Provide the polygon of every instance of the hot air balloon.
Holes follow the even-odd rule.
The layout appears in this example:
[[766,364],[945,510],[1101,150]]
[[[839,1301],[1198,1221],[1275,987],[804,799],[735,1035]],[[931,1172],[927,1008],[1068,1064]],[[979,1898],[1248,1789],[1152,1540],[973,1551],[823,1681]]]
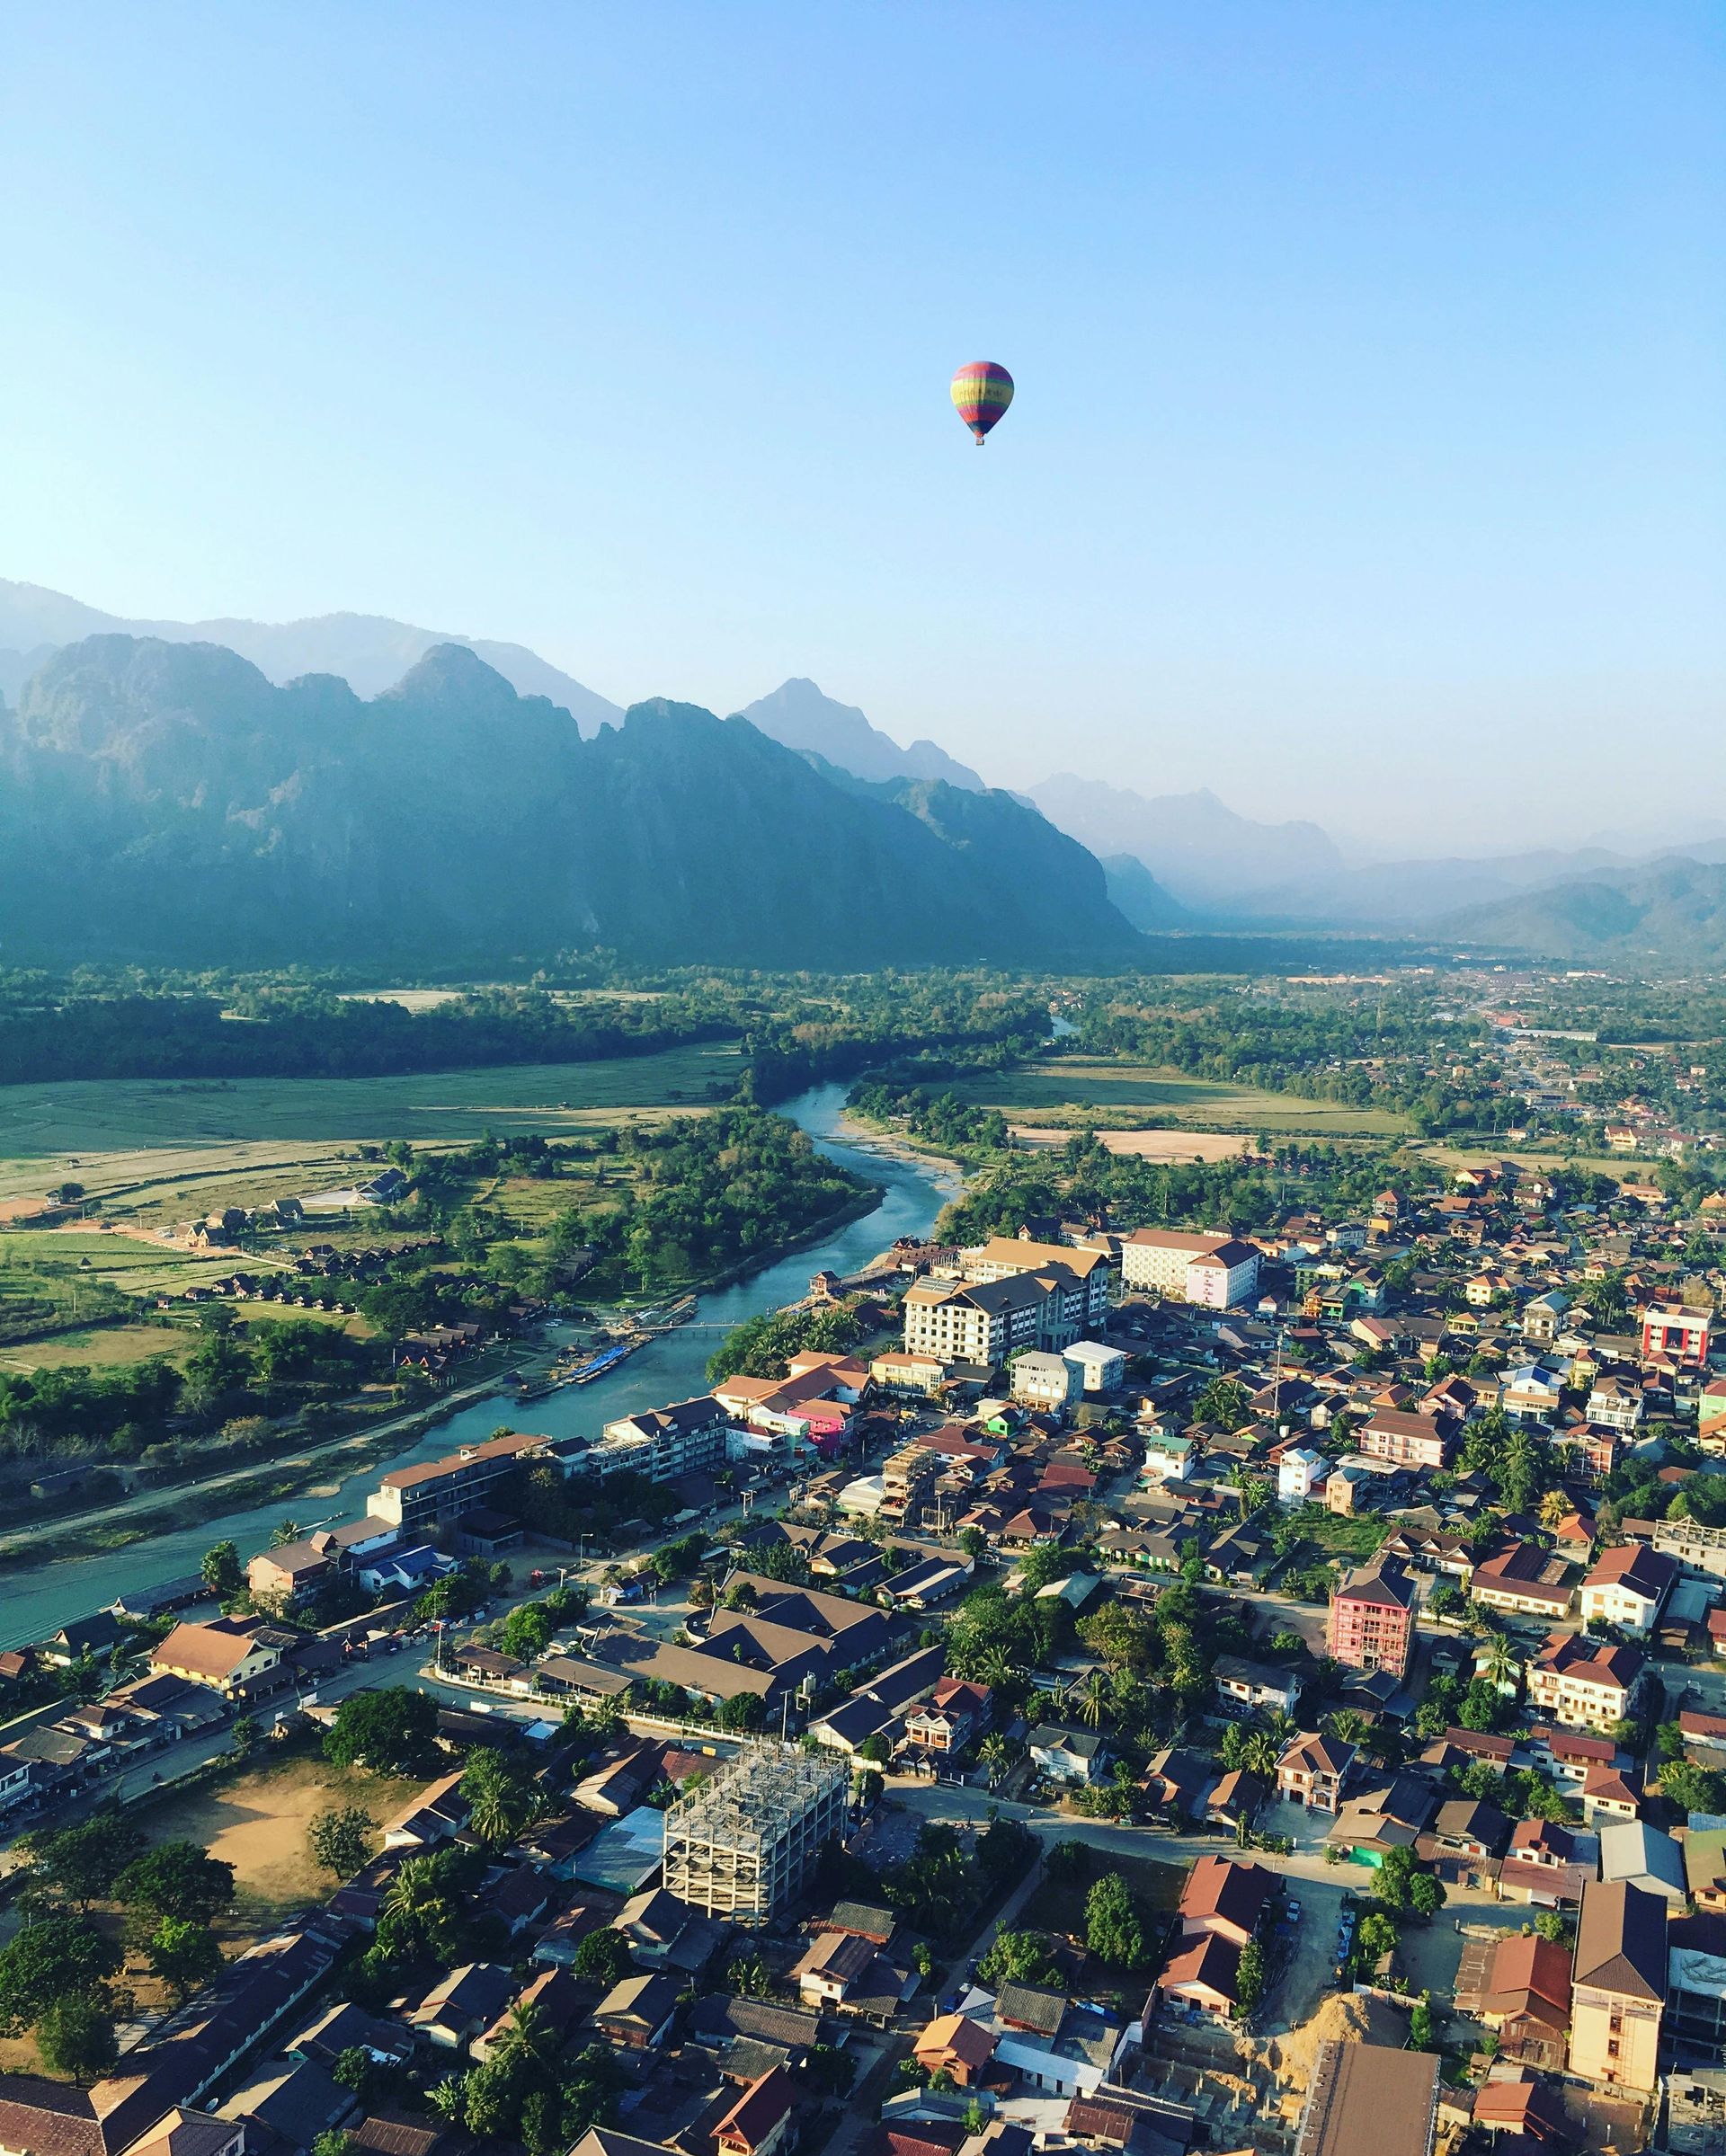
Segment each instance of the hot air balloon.
[[960,368],[952,379],[950,388],[951,399],[962,420],[972,430],[979,447],[1011,403],[1014,392],[1013,379],[1004,368],[993,362],[973,362]]

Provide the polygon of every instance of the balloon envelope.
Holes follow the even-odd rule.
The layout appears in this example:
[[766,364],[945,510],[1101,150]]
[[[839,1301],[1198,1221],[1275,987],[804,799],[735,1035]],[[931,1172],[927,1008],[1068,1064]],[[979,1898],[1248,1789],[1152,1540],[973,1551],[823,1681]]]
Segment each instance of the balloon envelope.
[[952,379],[950,392],[953,404],[980,446],[1011,403],[1015,388],[1012,378],[1006,369],[994,362],[973,362],[960,368]]

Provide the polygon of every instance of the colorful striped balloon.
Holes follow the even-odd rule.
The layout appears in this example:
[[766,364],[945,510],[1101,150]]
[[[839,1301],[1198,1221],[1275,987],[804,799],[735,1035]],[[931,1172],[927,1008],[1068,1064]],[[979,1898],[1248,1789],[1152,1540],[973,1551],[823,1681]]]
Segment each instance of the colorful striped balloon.
[[975,362],[961,367],[953,377],[950,389],[952,401],[962,420],[972,430],[979,446],[1009,407],[1014,395],[1013,379],[1005,368],[993,362]]

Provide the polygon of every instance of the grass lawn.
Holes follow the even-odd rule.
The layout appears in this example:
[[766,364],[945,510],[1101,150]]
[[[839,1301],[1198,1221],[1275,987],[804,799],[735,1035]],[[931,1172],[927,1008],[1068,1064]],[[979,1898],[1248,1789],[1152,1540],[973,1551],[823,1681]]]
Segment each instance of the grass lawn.
[[1184,1858],[1164,1861],[1123,1855],[1083,1843],[1084,1868],[1075,1877],[1057,1879],[1045,1875],[1015,1920],[1014,1928],[1085,1938],[1085,1898],[1095,1879],[1109,1872],[1119,1872],[1146,1919],[1168,1914],[1176,1908],[1193,1859]]
[[325,1900],[334,1882],[312,1862],[306,1832],[316,1814],[352,1805],[363,1806],[379,1823],[402,1808],[423,1784],[333,1767],[320,1759],[301,1757],[278,1764],[267,1764],[151,1806],[143,1823],[152,1842],[189,1839],[236,1868],[236,1900],[230,1920],[220,1927],[226,1943],[239,1944],[257,1935],[277,1913]]
[[964,1100],[1013,1114],[1094,1110],[1112,1115],[1136,1114],[1160,1123],[1189,1122],[1245,1132],[1303,1133],[1330,1137],[1403,1135],[1410,1128],[1405,1118],[1392,1113],[1302,1098],[1223,1082],[1190,1078],[1170,1069],[1112,1061],[1057,1058],[1028,1063],[1002,1072],[955,1078],[950,1089]]
[[160,1326],[119,1325],[114,1326],[85,1328],[44,1339],[22,1341],[0,1346],[0,1369],[28,1371],[69,1368],[111,1369],[132,1365],[159,1356],[178,1364],[197,1343],[190,1330]]
[[1304,1548],[1295,1553],[1295,1566],[1313,1560],[1306,1552],[1314,1552],[1320,1559],[1344,1558],[1361,1560],[1373,1555],[1391,1533],[1391,1522],[1380,1517],[1366,1515],[1327,1514],[1321,1519],[1301,1522]]

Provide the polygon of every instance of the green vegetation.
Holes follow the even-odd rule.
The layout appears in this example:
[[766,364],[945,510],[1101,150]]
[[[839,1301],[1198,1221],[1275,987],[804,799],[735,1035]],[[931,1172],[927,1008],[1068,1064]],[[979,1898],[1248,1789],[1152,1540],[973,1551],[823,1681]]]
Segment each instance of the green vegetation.
[[353,1692],[339,1703],[333,1726],[324,1739],[324,1755],[335,1766],[362,1766],[384,1774],[411,1773],[423,1770],[431,1757],[437,1730],[437,1703],[428,1695],[400,1686]]
[[1410,1131],[1410,1120],[1393,1108],[1303,1097],[1296,1089],[1273,1089],[1185,1075],[1167,1063],[1084,1061],[1052,1058],[1001,1074],[954,1080],[950,1091],[958,1104],[990,1110],[1003,1120],[1030,1115],[1088,1117],[1095,1110],[1117,1127],[1161,1122],[1247,1132],[1265,1131],[1308,1133],[1327,1138],[1388,1137]]

